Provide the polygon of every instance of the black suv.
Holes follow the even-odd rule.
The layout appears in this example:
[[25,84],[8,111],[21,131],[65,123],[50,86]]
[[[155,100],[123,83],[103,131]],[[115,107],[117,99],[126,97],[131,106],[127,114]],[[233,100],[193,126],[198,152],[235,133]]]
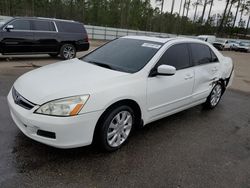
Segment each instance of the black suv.
[[89,49],[89,45],[88,36],[83,24],[78,22],[66,20],[55,19],[45,18],[13,17],[5,17],[1,16],[0,19],[0,53],[5,54],[48,54],[53,57],[60,55],[63,59],[70,59],[76,57],[76,52],[81,51],[85,51]]

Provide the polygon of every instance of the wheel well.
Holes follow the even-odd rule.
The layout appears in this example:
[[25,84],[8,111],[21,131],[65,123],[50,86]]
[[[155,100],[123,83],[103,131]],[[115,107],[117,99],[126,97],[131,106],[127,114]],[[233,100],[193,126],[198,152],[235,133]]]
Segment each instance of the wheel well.
[[76,43],[73,41],[63,41],[62,43],[61,41],[60,50],[62,46],[66,44],[70,44],[74,46],[76,49]]
[[220,78],[218,82],[222,85],[223,92],[222,90],[223,94],[224,93],[226,89],[226,84],[225,83],[226,81],[225,80],[221,78],[221,80]]
[[117,107],[124,105],[128,106],[133,109],[133,110],[135,114],[135,128],[140,128],[143,124],[142,115],[140,107],[136,101],[129,99],[124,99],[126,100],[121,100],[114,103],[107,108],[100,117],[97,122],[94,133],[94,140],[96,140],[97,134],[99,127],[100,125],[101,127],[101,122],[103,122],[103,120],[108,113]]

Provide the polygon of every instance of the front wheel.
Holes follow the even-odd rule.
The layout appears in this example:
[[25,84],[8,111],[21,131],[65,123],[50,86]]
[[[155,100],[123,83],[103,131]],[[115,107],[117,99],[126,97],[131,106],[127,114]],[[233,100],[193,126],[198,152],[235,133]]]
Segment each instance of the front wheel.
[[103,121],[100,126],[99,128],[98,135],[99,143],[102,149],[106,150],[107,151],[114,151],[120,148],[127,140],[132,130],[135,120],[134,111],[128,106],[123,105],[112,110],[104,116]]
[[76,54],[76,50],[74,46],[75,45],[69,44],[65,44],[61,47],[60,52],[60,56],[64,59],[66,60],[69,59],[75,58]]
[[213,88],[205,103],[204,104],[205,107],[211,109],[215,108],[218,104],[222,96],[223,91],[222,91],[223,89],[221,84],[219,83],[217,83]]

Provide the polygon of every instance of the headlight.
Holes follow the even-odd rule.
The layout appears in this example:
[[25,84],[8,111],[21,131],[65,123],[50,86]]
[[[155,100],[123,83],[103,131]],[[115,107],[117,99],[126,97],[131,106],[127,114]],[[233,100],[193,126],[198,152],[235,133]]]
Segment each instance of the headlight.
[[83,107],[87,101],[89,97],[89,95],[85,95],[81,96],[78,96],[70,97],[52,101],[44,104],[39,108],[35,111],[35,113],[40,114],[55,116],[74,116],[78,114]]

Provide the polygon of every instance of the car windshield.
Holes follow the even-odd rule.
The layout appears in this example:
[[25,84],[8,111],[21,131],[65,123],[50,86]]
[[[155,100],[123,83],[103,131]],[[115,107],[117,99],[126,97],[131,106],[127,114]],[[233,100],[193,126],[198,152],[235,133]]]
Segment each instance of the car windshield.
[[2,26],[10,20],[12,19],[12,17],[4,16],[0,16],[0,28]]
[[83,61],[90,63],[107,68],[123,72],[134,73],[142,69],[156,53],[162,45],[162,43],[155,42],[143,40],[132,39],[124,38],[120,38],[108,43],[87,55],[82,58]]

